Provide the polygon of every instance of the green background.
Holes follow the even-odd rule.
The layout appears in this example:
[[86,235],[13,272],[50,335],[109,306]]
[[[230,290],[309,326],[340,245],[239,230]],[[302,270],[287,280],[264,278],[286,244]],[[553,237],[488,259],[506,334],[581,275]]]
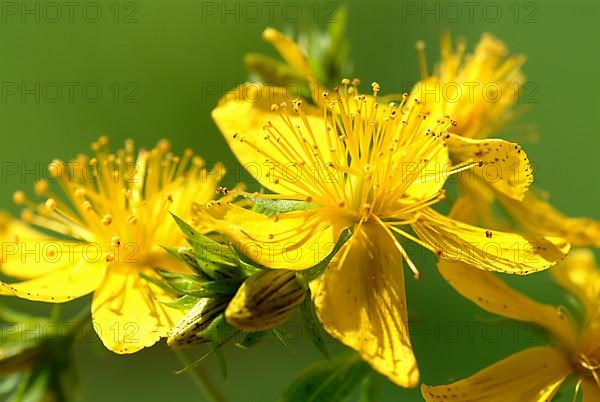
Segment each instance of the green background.
[[[211,7],[241,10],[225,16],[203,14],[202,2],[189,0],[129,2],[97,1],[82,12],[86,0],[75,7],[72,22],[63,7],[63,15],[55,22],[54,8],[30,0],[23,2],[3,2],[0,26],[0,81],[3,87],[0,102],[0,159],[2,163],[0,206],[15,212],[11,199],[14,189],[30,189],[36,175],[25,170],[38,169],[55,157],[66,159],[89,150],[89,144],[101,134],[109,134],[114,145],[131,136],[140,145],[151,146],[162,137],[171,139],[177,151],[189,146],[211,163],[220,160],[233,167],[236,163],[209,116],[221,93],[207,93],[206,86],[230,89],[248,76],[241,61],[245,52],[259,51],[274,55],[274,51],[259,39],[264,27],[298,27],[293,10],[302,9],[303,17],[322,23],[334,2],[297,1],[286,19],[282,12],[285,1],[277,4],[272,22],[262,1],[256,2],[264,13],[258,18],[241,2],[213,2]],[[439,35],[444,28],[466,37],[472,46],[482,32],[491,32],[506,41],[511,51],[528,55],[524,72],[537,89],[523,122],[536,125],[541,140],[535,142],[522,130],[510,130],[500,135],[520,141],[537,167],[536,185],[550,191],[554,204],[569,214],[600,218],[596,152],[600,143],[597,129],[600,59],[598,55],[600,4],[596,0],[495,2],[484,11],[485,2],[477,3],[471,20],[464,2],[355,1],[344,2],[349,6],[349,35],[355,75],[367,83],[377,79],[385,91],[399,91],[418,78],[414,44],[417,39],[427,40],[430,61],[436,60]],[[425,259],[422,282],[407,279],[414,342],[424,383],[438,384],[467,375],[535,342],[527,330],[499,321],[457,296],[438,276],[430,259]],[[172,374],[180,366],[163,344],[133,356],[117,357],[101,349],[96,341],[78,346],[77,355],[84,389],[90,402],[139,400],[149,402],[203,399],[187,377]],[[276,342],[267,342],[252,351],[229,350],[230,378],[224,388],[233,401],[272,402],[297,372],[319,356],[304,337],[293,343],[295,355]],[[511,279],[511,283],[546,301],[558,301],[559,294],[545,273],[527,279]],[[384,401],[419,401],[419,392],[398,390],[384,381]],[[24,83],[28,89],[40,84],[40,101],[34,95],[10,94],[11,89]],[[406,13],[414,8],[440,10],[424,16]],[[67,81],[78,83],[71,102],[65,89]],[[91,102],[94,86],[103,89],[98,102]],[[37,3],[40,15],[24,14],[24,7],[35,9]],[[55,103],[55,83],[65,90]],[[99,22],[91,23],[96,9],[103,11]],[[87,83],[90,91],[87,100],[81,90]],[[9,173],[15,165],[22,175]],[[217,373],[213,361],[206,366]],[[570,391],[560,400],[570,401]],[[18,8],[13,16],[9,3]],[[494,22],[498,8],[503,14]],[[116,100],[114,82],[120,90]],[[456,5],[463,13],[456,18]]]

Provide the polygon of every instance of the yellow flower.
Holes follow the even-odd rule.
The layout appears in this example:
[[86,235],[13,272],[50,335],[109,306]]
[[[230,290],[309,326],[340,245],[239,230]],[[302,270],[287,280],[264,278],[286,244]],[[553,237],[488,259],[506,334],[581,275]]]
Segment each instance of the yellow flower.
[[379,104],[376,99],[381,87],[373,82],[373,96],[360,95],[357,81],[343,80],[343,88],[322,94],[318,107],[287,98],[286,89],[246,84],[227,95],[213,112],[214,119],[237,157],[263,186],[276,194],[252,196],[311,203],[312,208],[267,216],[229,204],[210,204],[196,217],[201,223],[211,225],[231,240],[246,255],[267,267],[285,269],[306,269],[321,261],[344,229],[353,228],[353,234],[316,286],[315,303],[320,320],[331,335],[356,350],[376,369],[401,386],[411,387],[418,383],[419,375],[407,328],[407,314],[402,267],[404,261],[418,278],[420,272],[407,251],[407,241],[411,241],[437,254],[439,258],[465,260],[480,268],[517,274],[526,274],[545,269],[563,257],[569,246],[557,238],[526,238],[512,233],[494,232],[451,220],[430,207],[444,198],[443,186],[449,174],[479,165],[479,159],[449,167],[445,141],[450,120],[424,113],[422,102],[404,99],[397,104]]
[[466,43],[462,40],[458,41],[455,49],[449,34],[443,34],[441,45],[441,62],[430,76],[424,54],[425,46],[423,42],[417,43],[422,81],[415,86],[414,91],[427,103],[431,103],[431,109],[441,115],[449,115],[459,123],[452,131],[470,139],[485,139],[515,118],[517,114],[514,107],[525,83],[525,78],[520,69],[525,61],[525,56],[521,55],[508,56],[508,50],[503,42],[486,33],[481,38],[473,54],[466,54]]
[[82,155],[68,163],[56,160],[49,165],[48,172],[61,188],[63,195],[54,194],[48,181],[36,182],[35,192],[47,200],[39,205],[28,199],[23,192],[15,192],[14,201],[29,207],[23,211],[21,221],[4,219],[1,270],[6,275],[18,278],[23,282],[0,284],[0,294],[12,295],[31,300],[60,303],[93,293],[91,312],[96,331],[107,348],[117,353],[132,353],[157,343],[181,317],[179,310],[166,308],[159,300],[168,300],[171,296],[141,276],[155,276],[154,268],[159,268],[183,273],[188,269],[166,253],[160,245],[184,245],[183,236],[168,212],[184,217],[189,215],[192,201],[206,201],[212,198],[223,170],[219,165],[208,174],[201,159],[188,150],[180,157],[172,155],[168,141],[163,140],[153,149],[136,152],[133,142],[127,141],[124,148],[112,154],[106,137],[101,137],[92,147],[96,154],[92,158]]
[[[511,216],[530,233],[562,237],[577,246],[600,246],[600,223],[591,219],[567,217],[553,207],[536,191],[527,191],[533,179],[531,166],[519,145],[489,138],[490,134],[497,132],[521,113],[515,106],[525,84],[525,78],[520,69],[525,60],[523,55],[508,56],[508,51],[504,43],[489,34],[484,34],[472,54],[465,54],[466,48],[464,41],[458,41],[455,49],[449,35],[442,35],[441,60],[433,74],[429,74],[422,42],[417,43],[422,79],[414,88],[413,95],[421,98],[431,113],[438,115],[450,115],[457,123],[448,142],[451,159],[456,162],[477,158],[481,158],[492,163],[458,176],[462,191],[456,208],[468,209],[467,222],[481,224],[503,230],[510,230],[511,225],[493,215],[493,203],[497,200]],[[485,149],[502,147],[506,150],[500,158],[497,153],[486,155]]]
[[554,345],[529,348],[497,363],[468,378],[449,385],[431,387],[423,385],[422,392],[427,401],[453,401],[488,402],[516,400],[524,402],[549,402],[567,378],[574,374],[577,378],[576,394],[582,388],[584,401],[600,401],[600,273],[597,269],[592,251],[579,249],[574,251],[558,266],[550,271],[555,281],[579,300],[584,309],[584,318],[580,327],[576,326],[574,321],[564,308],[539,303],[512,289],[491,273],[475,270],[460,263],[440,263],[440,272],[457,291],[486,310],[512,319],[534,323],[546,329],[554,339]]
[[465,42],[459,42],[455,52],[449,35],[442,36],[442,59],[434,74],[429,76],[424,54],[424,45],[421,41],[417,45],[419,52],[423,80],[415,85],[412,95],[422,99],[427,110],[434,115],[451,116],[456,122],[451,135],[447,142],[451,159],[456,162],[475,159],[484,160],[486,164],[463,175],[462,182],[480,181],[486,183],[498,192],[516,200],[522,200],[533,180],[532,169],[526,155],[519,145],[496,139],[488,139],[489,135],[513,117],[514,113],[512,109],[524,80],[519,68],[525,58],[521,56],[506,58],[507,50],[503,43],[488,34],[484,34],[476,49],[474,54],[465,55]]

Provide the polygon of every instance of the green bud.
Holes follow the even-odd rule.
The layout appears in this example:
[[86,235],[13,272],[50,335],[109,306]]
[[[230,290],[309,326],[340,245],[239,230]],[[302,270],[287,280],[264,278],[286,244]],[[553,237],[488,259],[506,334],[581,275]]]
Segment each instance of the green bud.
[[176,325],[171,331],[167,340],[168,347],[173,348],[183,348],[192,346],[197,344],[209,342],[211,340],[201,335],[203,331],[227,308],[227,298],[202,298],[196,304]]
[[266,270],[255,273],[244,282],[229,304],[225,312],[226,319],[233,326],[245,331],[259,331],[273,328],[285,321],[293,314],[295,310],[304,300],[306,293],[305,287],[296,276],[295,271],[281,270]]

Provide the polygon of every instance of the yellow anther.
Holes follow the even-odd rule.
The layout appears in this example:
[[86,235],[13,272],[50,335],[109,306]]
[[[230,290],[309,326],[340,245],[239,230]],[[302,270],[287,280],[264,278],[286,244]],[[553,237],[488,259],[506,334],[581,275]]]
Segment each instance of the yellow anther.
[[113,236],[111,240],[111,244],[115,247],[116,247],[120,246],[121,242],[121,238],[118,236]]
[[77,199],[82,200],[85,196],[85,190],[81,188],[80,188],[76,190],[74,194]]
[[34,191],[38,196],[42,196],[46,194],[49,188],[49,183],[45,180],[38,180],[34,185]]
[[57,159],[53,161],[48,165],[48,172],[51,177],[55,179],[60,178],[63,173],[65,168],[64,163],[63,161]]
[[162,139],[158,142],[157,147],[157,148],[161,153],[165,153],[169,151],[171,146],[170,141],[166,139]]
[[106,214],[106,216],[105,214],[101,220],[101,223],[106,226],[112,225],[113,219],[112,215],[108,214]]
[[27,200],[27,198],[24,192],[22,191],[16,191],[13,195],[13,202],[18,205],[22,205],[26,204]]
[[35,214],[29,209],[24,209],[21,213],[21,218],[25,223],[32,224],[35,219]]
[[45,208],[49,211],[53,211],[56,209],[57,205],[56,201],[54,199],[50,198],[45,202]]

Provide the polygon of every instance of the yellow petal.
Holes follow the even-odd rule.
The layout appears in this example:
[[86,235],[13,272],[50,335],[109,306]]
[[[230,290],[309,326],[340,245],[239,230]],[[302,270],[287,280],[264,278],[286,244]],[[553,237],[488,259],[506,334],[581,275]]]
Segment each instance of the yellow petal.
[[562,263],[557,266],[550,271],[554,279],[560,286],[579,299],[586,309],[588,313],[594,313],[600,293],[600,272],[597,267],[594,255],[592,251],[587,249],[576,249],[569,254]]
[[461,261],[480,269],[522,275],[530,274],[549,268],[564,258],[570,247],[563,239],[550,237],[528,237],[518,234],[491,230],[470,225],[448,218],[431,209],[422,209],[420,219],[412,226],[418,236],[436,250],[440,258],[452,261]]
[[482,225],[496,230],[509,231],[513,228],[505,219],[498,218],[494,213],[494,206],[496,198],[496,193],[479,179],[472,176],[467,172],[458,176],[460,189],[460,196],[454,203],[449,216],[454,219],[473,225]]
[[315,303],[319,318],[328,332],[343,343],[357,351],[375,369],[398,385],[405,387],[415,387],[420,379],[415,357],[413,353],[408,331],[406,300],[401,256],[393,242],[379,226],[373,227],[368,224],[349,241],[340,252],[347,254],[340,263],[331,265],[325,272],[319,284],[319,289],[315,297]]
[[572,218],[564,215],[547,202],[538,196],[533,191],[529,191],[525,196],[522,203],[500,195],[498,198],[503,207],[510,213],[515,220],[529,231],[536,234],[563,237],[574,246],[581,247],[600,247],[600,222],[587,218]]
[[92,263],[82,259],[71,264],[42,275],[36,278],[16,283],[0,283],[0,294],[5,295],[11,295],[30,300],[58,303],[69,301],[93,292],[101,283],[106,271],[106,263],[102,262],[98,263]]
[[[325,131],[325,123],[322,112],[309,105],[302,105],[302,110],[306,117],[306,122],[295,111],[286,114],[289,124],[282,119],[281,112],[272,110],[272,106],[285,102],[290,109],[295,96],[286,92],[285,88],[273,87],[247,82],[226,95],[212,112],[212,116],[231,149],[244,168],[263,186],[276,193],[290,195],[290,198],[305,198],[322,193],[321,187],[333,187],[341,183],[341,177],[333,176],[337,171],[327,167],[328,162],[338,166],[337,161],[330,159],[331,147],[328,143],[329,135]],[[276,141],[267,128],[271,124],[271,133],[275,131],[281,134],[282,140]]]
[[450,155],[454,162],[479,162],[479,166],[472,168],[473,173],[490,186],[509,197],[521,201],[533,181],[533,174],[531,165],[525,153],[518,144],[512,143],[498,139],[477,140],[455,135],[451,135],[447,142],[449,149]]
[[534,347],[511,356],[491,366],[468,378],[449,385],[439,386],[422,386],[422,394],[427,402],[451,401],[460,402],[547,402],[552,399],[565,379],[572,372],[568,357],[561,350],[550,347]]
[[19,235],[16,241],[2,242],[2,258],[1,271],[9,276],[21,279],[32,279],[74,265],[81,260],[85,260],[89,262],[99,262],[104,259],[103,253],[97,246],[85,244],[80,242],[50,239],[46,236],[42,237],[32,237],[30,232],[30,237],[25,238]]
[[[53,256],[55,249],[55,245],[62,243],[55,240],[48,239],[48,236],[32,228],[28,225],[4,213],[0,213],[0,241],[2,244],[0,251],[0,270],[5,274],[9,276],[21,279],[28,279],[33,278],[56,269],[56,265],[46,263],[50,259],[45,257],[48,252]],[[67,256],[66,252],[63,256]]]
[[583,402],[600,402],[600,385],[592,379],[583,378],[582,381],[583,398]]
[[[160,303],[160,300],[171,300],[173,296],[166,293],[161,289],[141,278],[139,268],[125,265],[113,265],[109,269],[103,282],[98,288],[94,294],[92,305],[92,317],[95,329],[106,348],[116,353],[127,354],[136,352],[143,348],[152,346],[162,338],[167,336],[169,331],[184,315],[180,310],[170,308]],[[144,271],[149,275],[153,275],[153,270],[149,268]]]
[[310,83],[314,82],[314,75],[307,58],[296,42],[276,29],[268,28],[263,31],[263,39],[275,47],[284,60],[291,66],[304,76]]
[[404,170],[402,180],[409,180],[411,171],[413,171],[413,167],[418,168],[419,172],[415,179],[406,190],[405,195],[411,198],[421,200],[430,198],[439,193],[444,186],[447,180],[451,166],[449,155],[447,149],[441,140],[437,145],[437,150],[433,151],[434,157],[429,159],[424,163],[407,162],[402,165]]
[[266,267],[278,269],[304,269],[312,267],[321,261],[332,251],[335,244],[343,227],[335,229],[329,220],[320,209],[312,209],[300,211],[283,213],[271,217],[245,209],[233,204],[211,204],[210,206],[200,207],[197,223],[208,228],[212,228],[228,238],[236,248],[249,258]]
[[535,323],[547,329],[566,346],[575,346],[575,328],[572,322],[556,307],[539,303],[514,290],[503,281],[491,272],[480,270],[461,262],[451,262],[442,260],[438,265],[440,272],[450,285],[463,296],[475,303],[485,310],[511,319]]

